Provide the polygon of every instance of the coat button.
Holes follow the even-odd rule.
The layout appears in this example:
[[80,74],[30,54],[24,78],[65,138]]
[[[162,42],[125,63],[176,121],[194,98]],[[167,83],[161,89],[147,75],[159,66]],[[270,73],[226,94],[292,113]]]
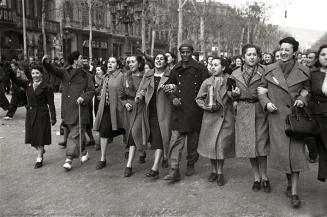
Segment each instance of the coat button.
[[177,83],[180,85],[181,85],[181,82]]
[[196,81],[194,84],[197,85]]
[[70,98],[69,94],[67,97]]
[[30,106],[30,109],[32,109],[32,106]]
[[181,77],[181,74],[179,74],[179,77]]
[[180,93],[181,93],[181,90],[177,91]]

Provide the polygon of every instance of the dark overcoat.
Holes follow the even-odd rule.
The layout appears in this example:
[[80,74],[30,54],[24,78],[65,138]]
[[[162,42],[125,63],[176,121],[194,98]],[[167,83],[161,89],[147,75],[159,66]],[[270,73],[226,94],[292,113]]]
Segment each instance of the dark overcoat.
[[285,173],[298,172],[308,169],[308,165],[305,155],[304,139],[297,139],[288,137],[285,132],[285,122],[287,115],[291,114],[294,102],[298,99],[303,101],[307,106],[308,102],[308,91],[310,88],[310,77],[308,68],[296,62],[287,79],[286,80],[278,62],[266,67],[265,75],[262,78],[262,82],[260,86],[268,89],[268,93],[260,95],[258,95],[261,106],[265,109],[268,102],[272,102],[277,107],[277,111],[268,114],[270,146],[270,154],[269,163],[270,167]]
[[257,92],[257,88],[261,82],[261,78],[264,73],[264,69],[262,66],[258,65],[254,75],[248,85],[242,76],[243,72],[241,67],[232,72],[232,76],[236,81],[236,85],[240,90],[240,96],[236,99],[237,103],[236,109],[235,124],[235,148],[237,157],[254,158],[258,156],[267,156],[269,152],[268,119],[267,117],[268,113],[264,111],[260,104],[258,100]]
[[327,96],[322,92],[322,88],[323,82],[327,82],[325,77],[326,73],[321,71],[320,69],[316,68],[311,73],[311,97],[313,104],[312,112],[314,116],[319,124],[321,129],[321,134],[320,136],[322,144],[318,143],[319,157],[319,162],[318,179],[323,180],[327,179]]
[[34,90],[32,81],[19,79],[14,76],[11,76],[12,80],[18,85],[24,88],[26,93],[28,103],[26,107],[27,113],[26,111],[25,132],[25,143],[31,145],[36,148],[40,146],[49,145],[51,144],[51,124],[50,120],[56,120],[56,114],[54,102],[54,95],[51,87],[47,83],[46,81],[42,81],[35,90]]
[[90,123],[90,118],[89,111],[90,107],[89,105],[93,97],[95,92],[94,85],[92,79],[88,74],[89,73],[81,68],[72,68],[72,65],[65,68],[58,68],[53,65],[44,63],[44,65],[47,71],[61,79],[62,83],[62,92],[61,115],[65,124],[69,124],[74,125],[78,124],[79,118],[79,111],[77,101],[78,97],[82,97],[85,101],[80,105],[81,109],[81,124],[86,124]]
[[209,77],[209,74],[205,66],[191,59],[184,69],[182,62],[177,63],[171,71],[169,78],[166,84],[174,84],[177,88],[175,92],[170,95],[170,99],[179,98],[181,102],[181,106],[176,107],[176,106],[173,107],[172,116],[172,125],[171,129],[181,132],[189,132],[200,131],[202,119],[203,112],[201,108],[196,104],[195,100],[202,83],[205,79]]

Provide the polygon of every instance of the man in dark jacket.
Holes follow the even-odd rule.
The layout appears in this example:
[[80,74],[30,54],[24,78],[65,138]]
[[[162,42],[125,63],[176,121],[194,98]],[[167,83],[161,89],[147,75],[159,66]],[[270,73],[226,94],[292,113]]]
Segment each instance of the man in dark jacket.
[[[50,64],[48,56],[43,56],[42,62],[47,71],[61,79],[62,83],[62,100],[61,111],[63,120],[68,130],[68,135],[66,155],[66,160],[63,166],[67,171],[71,170],[73,157],[74,158],[79,156],[79,148],[81,147],[82,152],[81,161],[84,162],[88,160],[88,153],[85,149],[85,145],[84,141],[80,143],[79,138],[81,135],[83,141],[85,139],[85,133],[86,125],[90,122],[89,113],[89,106],[88,106],[94,95],[94,86],[93,81],[89,79],[88,72],[82,68],[82,55],[77,51],[75,51],[68,56],[68,61],[69,65],[65,68],[58,68]],[[79,106],[80,108],[81,119],[79,121]],[[78,128],[80,124],[81,129]]]
[[3,110],[7,110],[9,105],[9,102],[5,95],[7,83],[10,82],[9,79],[9,74],[5,68],[6,63],[5,63],[3,58],[1,56],[0,58],[0,106]]
[[[171,172],[163,179],[170,181],[176,181],[180,180],[179,167],[180,161],[186,137],[187,139],[187,169],[185,175],[190,176],[194,174],[194,163],[198,160],[199,156],[197,152],[199,132],[201,127],[202,118],[203,112],[196,104],[195,100],[202,83],[209,75],[207,69],[202,65],[192,59],[193,47],[191,41],[186,41],[178,48],[182,59],[172,70],[169,79],[166,83],[165,87],[173,87],[174,91],[170,93],[170,97],[174,106],[172,114],[172,134],[170,144],[169,157],[171,168]],[[172,90],[169,88],[164,88],[168,91]]]

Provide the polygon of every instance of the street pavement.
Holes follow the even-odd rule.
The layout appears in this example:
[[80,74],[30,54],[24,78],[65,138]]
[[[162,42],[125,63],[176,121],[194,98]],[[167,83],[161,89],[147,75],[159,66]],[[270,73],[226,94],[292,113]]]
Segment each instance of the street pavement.
[[196,165],[196,174],[190,177],[185,177],[185,149],[181,168],[182,180],[174,184],[169,184],[162,179],[170,170],[160,168],[160,178],[156,181],[149,180],[143,175],[151,168],[153,157],[153,151],[148,151],[146,163],[141,165],[137,161],[139,156],[136,156],[133,166],[134,175],[128,178],[123,177],[125,167],[124,148],[122,137],[116,137],[107,150],[107,167],[101,170],[94,170],[101,154],[92,147],[88,148],[91,159],[81,166],[77,160],[73,162],[73,170],[67,173],[62,167],[65,157],[65,149],[61,149],[56,143],[62,141],[62,136],[56,135],[59,130],[60,118],[60,94],[56,93],[55,100],[57,115],[57,123],[52,129],[52,145],[46,147],[44,166],[39,169],[33,169],[36,157],[36,151],[29,145],[24,144],[24,132],[25,108],[19,108],[13,120],[6,121],[1,118],[6,115],[4,111],[0,110],[0,216],[121,216],[197,216],[246,217],[275,217],[304,216],[320,217],[327,216],[327,184],[317,181],[317,164],[310,164],[310,170],[300,175],[299,191],[303,206],[299,209],[291,208],[289,199],[285,196],[286,180],[285,175],[277,171],[269,170],[269,175],[272,187],[272,193],[253,192],[251,188],[253,181],[249,159],[226,159],[224,170],[226,181],[225,186],[220,187],[215,183],[208,183],[207,178],[210,172],[210,163],[208,159],[201,158]]

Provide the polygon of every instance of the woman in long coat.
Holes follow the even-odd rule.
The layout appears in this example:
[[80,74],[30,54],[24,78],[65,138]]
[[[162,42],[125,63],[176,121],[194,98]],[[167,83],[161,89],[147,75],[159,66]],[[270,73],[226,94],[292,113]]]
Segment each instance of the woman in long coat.
[[227,66],[227,64],[222,58],[214,58],[212,61],[212,68],[209,70],[214,74],[203,82],[197,95],[196,102],[204,111],[201,127],[197,152],[202,156],[210,159],[212,172],[207,180],[210,182],[217,180],[217,184],[220,186],[224,185],[223,169],[224,159],[235,157],[234,128],[234,123],[233,104],[232,100],[228,94],[227,82],[228,74],[224,73]]
[[261,182],[264,191],[268,193],[271,191],[270,183],[267,174],[267,157],[269,153],[269,145],[268,126],[267,113],[262,108],[258,100],[257,92],[257,88],[260,84],[262,75],[264,74],[264,68],[258,64],[260,54],[260,50],[257,46],[248,44],[242,48],[242,53],[244,60],[244,65],[237,69],[232,73],[232,77],[236,80],[236,90],[232,90],[232,94],[237,103],[235,121],[235,132],[236,136],[235,147],[237,157],[249,158],[254,176],[254,182],[252,188],[252,190],[256,192],[261,189]]
[[136,93],[139,87],[141,81],[143,77],[144,71],[143,73],[145,63],[143,57],[139,56],[130,56],[129,59],[129,71],[123,75],[121,80],[118,95],[121,102],[124,107],[124,112],[123,112],[125,123],[126,134],[127,142],[127,146],[129,146],[129,153],[124,175],[129,178],[132,174],[132,164],[134,157],[136,149],[139,150],[143,157],[145,157],[144,146],[147,145],[143,143],[142,130],[142,118],[144,103],[136,103],[135,101]]
[[303,107],[307,105],[308,97],[308,92],[310,84],[308,68],[303,66],[296,61],[294,56],[298,48],[299,43],[292,37],[283,38],[279,43],[281,46],[281,61],[267,66],[266,71],[262,79],[262,83],[258,89],[259,99],[263,108],[269,112],[268,118],[269,124],[270,150],[270,167],[280,171],[286,173],[288,181],[288,185],[286,191],[287,196],[291,197],[291,205],[295,208],[300,206],[300,200],[298,194],[298,187],[299,173],[308,169],[307,161],[305,155],[304,140],[288,137],[285,133],[285,122],[287,115],[291,114],[294,107]]
[[316,64],[317,68],[314,68],[311,73],[311,92],[312,100],[314,104],[312,111],[316,119],[320,126],[321,130],[321,134],[318,141],[317,146],[318,144],[319,159],[318,180],[323,181],[327,180],[327,133],[326,135],[327,129],[327,44],[323,44],[319,49],[317,55],[317,62]]
[[142,144],[146,144],[149,140],[151,144],[151,148],[155,150],[155,156],[153,165],[150,171],[145,176],[156,179],[159,177],[159,164],[162,154],[164,160],[168,161],[168,150],[171,134],[171,130],[170,126],[172,105],[164,90],[163,85],[168,79],[170,70],[167,70],[166,66],[167,62],[167,57],[162,53],[158,53],[154,60],[155,68],[145,73],[140,85],[135,99],[137,103],[144,101],[145,105],[143,112],[142,127],[142,132],[144,140]]
[[110,57],[108,61],[108,69],[107,73],[104,77],[101,92],[100,100],[98,109],[96,117],[94,124],[94,130],[99,131],[100,135],[101,157],[95,169],[101,169],[106,166],[106,151],[107,147],[108,139],[112,140],[113,138],[117,136],[125,133],[124,119],[123,114],[123,105],[119,99],[118,95],[120,84],[123,74],[120,69],[121,65],[115,57]]
[[25,125],[25,143],[28,144],[37,149],[37,157],[36,162],[34,167],[35,169],[39,168],[43,166],[43,155],[45,152],[44,145],[51,145],[51,123],[53,126],[56,122],[56,114],[54,102],[54,95],[52,89],[42,78],[43,70],[42,66],[33,65],[31,68],[32,81],[27,80],[17,77],[13,74],[10,75],[13,82],[20,86],[24,88],[26,93],[28,103],[26,107],[27,109]]

